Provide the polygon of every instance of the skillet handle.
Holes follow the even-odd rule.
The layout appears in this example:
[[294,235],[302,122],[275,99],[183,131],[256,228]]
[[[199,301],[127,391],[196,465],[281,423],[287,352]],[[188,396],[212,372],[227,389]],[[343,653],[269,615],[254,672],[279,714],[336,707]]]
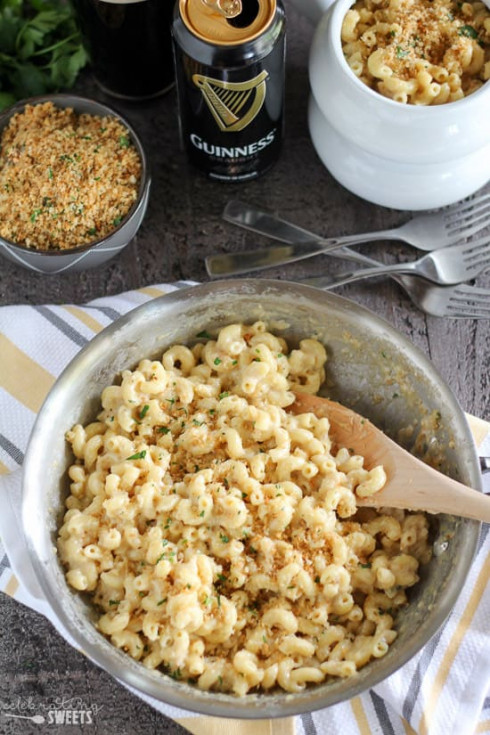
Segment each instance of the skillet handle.
[[490,472],[490,457],[486,456],[481,456],[479,457],[480,463],[480,465],[482,473],[483,474]]
[[[48,617],[50,608],[46,601],[35,574],[29,554],[22,527],[20,515],[22,470],[18,470],[0,478],[0,534],[15,578],[8,583],[6,592],[38,612]],[[15,579],[19,583],[20,589],[16,584]],[[7,589],[10,583],[12,589]]]

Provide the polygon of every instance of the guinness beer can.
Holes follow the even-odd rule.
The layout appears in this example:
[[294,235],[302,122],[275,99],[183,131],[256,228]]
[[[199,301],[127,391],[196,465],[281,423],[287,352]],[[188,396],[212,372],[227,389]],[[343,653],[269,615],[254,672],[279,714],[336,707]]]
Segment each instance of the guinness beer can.
[[258,177],[274,164],[280,152],[283,130],[285,31],[285,14],[282,0],[179,0],[174,17],[173,30],[175,69],[178,94],[181,135],[190,162],[212,179],[226,181],[246,181]]

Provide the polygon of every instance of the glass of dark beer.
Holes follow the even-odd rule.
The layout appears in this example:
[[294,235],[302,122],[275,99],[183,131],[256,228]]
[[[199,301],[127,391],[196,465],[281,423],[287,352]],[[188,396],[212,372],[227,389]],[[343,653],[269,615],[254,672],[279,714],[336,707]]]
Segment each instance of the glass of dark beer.
[[155,97],[168,91],[174,83],[174,73],[171,34],[172,18],[175,0],[71,0],[76,13],[87,50],[89,54],[95,79],[102,89],[113,96],[127,99],[142,100]]

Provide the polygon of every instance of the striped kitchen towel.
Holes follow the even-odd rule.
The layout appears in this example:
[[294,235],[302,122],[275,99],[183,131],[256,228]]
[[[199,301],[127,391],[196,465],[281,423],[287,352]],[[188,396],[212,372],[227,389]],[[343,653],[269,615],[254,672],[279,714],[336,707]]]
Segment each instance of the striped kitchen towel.
[[[415,657],[397,672],[373,689],[350,701],[316,712],[282,720],[243,721],[201,717],[143,697],[154,708],[179,722],[198,735],[328,735],[342,732],[348,735],[408,735],[470,735],[490,732],[490,538],[488,526],[484,526],[477,554],[458,602],[442,629]],[[45,615],[62,634],[69,638],[44,602],[31,595],[25,569],[20,565],[22,536],[1,524],[5,503],[9,502],[14,513],[20,513],[20,468],[34,419],[48,390],[65,366],[94,335],[120,316],[144,302],[179,288],[193,286],[188,281],[170,285],[159,285],[95,300],[84,306],[6,306],[0,308],[0,531],[0,590]],[[490,454],[490,425],[472,418],[471,425],[482,454]]]

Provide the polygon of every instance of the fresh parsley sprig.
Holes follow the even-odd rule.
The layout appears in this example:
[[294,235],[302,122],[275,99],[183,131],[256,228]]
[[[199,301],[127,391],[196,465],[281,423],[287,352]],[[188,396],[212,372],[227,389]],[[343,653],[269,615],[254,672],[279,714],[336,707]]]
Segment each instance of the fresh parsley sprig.
[[81,69],[86,65],[88,58],[81,41],[71,6],[62,0],[0,0],[0,109],[7,107],[22,98],[49,93],[72,87]]

